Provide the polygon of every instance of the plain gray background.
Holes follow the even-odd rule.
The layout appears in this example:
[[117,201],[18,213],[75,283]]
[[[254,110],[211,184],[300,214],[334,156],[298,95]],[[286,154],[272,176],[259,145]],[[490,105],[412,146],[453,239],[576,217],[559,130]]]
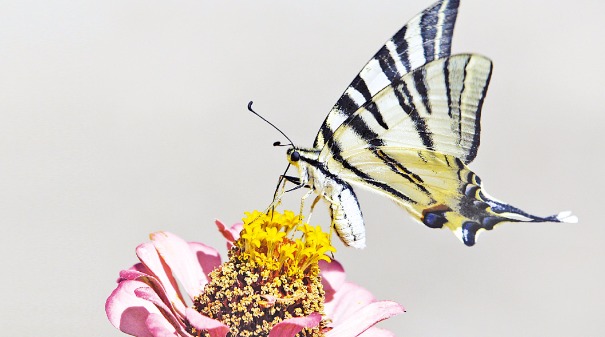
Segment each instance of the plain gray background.
[[[0,1],[0,202],[2,278],[0,290],[0,330],[4,336],[121,336],[107,321],[103,305],[120,270],[137,262],[133,249],[153,231],[167,230],[193,241],[202,241],[225,251],[224,242],[215,229],[213,218],[236,223],[246,210],[264,209],[271,199],[276,179],[285,167],[285,150],[270,145],[283,137],[245,110],[248,101],[301,145],[310,145],[323,119],[340,94],[375,51],[410,18],[432,3],[428,0],[374,1],[255,1],[17,1]],[[603,2],[595,0],[561,1],[516,0],[494,1],[463,0],[453,40],[453,52],[477,52],[491,57],[496,65],[483,111],[481,149],[472,167],[482,178],[489,194],[542,216],[571,208],[580,219],[580,224],[509,224],[482,235],[477,247],[467,248],[448,232],[428,229],[418,224],[386,198],[366,192],[358,192],[367,224],[368,247],[361,252],[338,245],[337,258],[345,265],[349,279],[370,289],[378,298],[399,301],[409,312],[381,324],[403,336],[604,336],[605,232],[601,215],[603,208],[603,138],[605,83]],[[314,224],[330,224],[322,203],[314,215]],[[297,209],[301,190],[286,196],[287,207]]]

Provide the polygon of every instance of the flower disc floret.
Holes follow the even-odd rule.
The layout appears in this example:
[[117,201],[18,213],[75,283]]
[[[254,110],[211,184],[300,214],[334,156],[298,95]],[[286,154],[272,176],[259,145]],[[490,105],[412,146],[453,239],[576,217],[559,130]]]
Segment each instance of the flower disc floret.
[[[329,234],[322,231],[320,226],[315,227],[302,223],[302,218],[290,211],[265,213],[255,211],[246,214],[240,236],[229,252],[229,260],[209,274],[211,281],[206,285],[202,294],[194,299],[194,308],[200,313],[227,324],[230,328],[230,336],[267,336],[273,326],[288,319],[324,313],[325,294],[319,275],[319,261],[331,261],[328,253],[336,251],[330,243]],[[317,327],[303,329],[297,336],[322,336],[329,321],[323,319]],[[203,331],[196,332],[204,335]]]
[[266,270],[279,272],[284,271],[294,274],[300,273],[304,274],[312,264],[316,264],[320,259],[330,263],[329,253],[333,253],[337,250],[331,245],[329,233],[323,232],[320,226],[312,226],[306,223],[301,224],[302,220],[300,216],[286,210],[283,214],[278,212],[263,213],[255,211],[246,214],[240,239],[235,243],[240,249],[240,253],[247,255]]

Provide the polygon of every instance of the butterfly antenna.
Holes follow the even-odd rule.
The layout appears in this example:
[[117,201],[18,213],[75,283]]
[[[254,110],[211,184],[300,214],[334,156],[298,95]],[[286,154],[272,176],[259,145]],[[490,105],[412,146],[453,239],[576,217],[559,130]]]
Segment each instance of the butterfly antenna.
[[278,142],[273,143],[274,146],[293,146],[293,142],[292,141],[286,134],[273,124],[256,112],[252,109],[253,100],[248,103],[248,110],[257,116],[270,125],[283,135],[290,143],[291,144],[282,144]]

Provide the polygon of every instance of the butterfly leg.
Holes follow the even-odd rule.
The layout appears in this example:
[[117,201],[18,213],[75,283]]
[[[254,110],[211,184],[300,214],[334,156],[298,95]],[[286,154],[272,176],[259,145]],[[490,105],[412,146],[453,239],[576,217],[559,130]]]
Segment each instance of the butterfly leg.
[[300,180],[300,178],[292,176],[283,175],[279,177],[281,178],[279,179],[283,179],[293,183],[296,185],[301,185]]
[[309,223],[310,223],[314,208],[321,198],[318,194],[314,200],[311,205],[309,214],[306,222]]
[[271,210],[273,212],[275,208],[281,204],[282,196],[286,193],[285,189],[286,181],[291,179],[287,179],[285,175],[280,175],[274,194],[272,202],[269,205],[265,210],[264,213],[268,215]]
[[314,193],[314,190],[309,190],[301,199],[300,210],[299,214],[301,221],[303,217],[304,206],[304,203],[307,198]]

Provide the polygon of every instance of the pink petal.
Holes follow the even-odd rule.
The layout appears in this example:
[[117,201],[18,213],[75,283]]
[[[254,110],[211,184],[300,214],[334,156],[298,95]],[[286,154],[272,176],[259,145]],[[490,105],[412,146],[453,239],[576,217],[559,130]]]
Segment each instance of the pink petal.
[[374,296],[367,290],[355,284],[348,282],[342,285],[334,295],[333,300],[325,303],[325,314],[332,319],[334,325],[338,325],[343,321],[365,306],[375,301]]
[[269,295],[261,295],[259,296],[265,299],[267,303],[266,302],[266,307],[273,307],[277,301],[277,299],[275,296]]
[[233,243],[235,240],[233,233],[228,229],[227,228],[221,220],[216,219],[215,222],[216,225],[219,231],[224,237],[227,241]]
[[171,310],[172,308],[165,304],[155,291],[149,287],[142,287],[134,290],[135,295],[140,298],[148,301],[154,304],[159,310],[162,315],[164,325],[167,326],[171,325],[175,331],[177,330],[181,333],[186,333],[186,328],[184,323],[181,318],[176,316],[174,312]]
[[143,273],[150,274],[150,273],[149,269],[143,264],[141,263],[137,263],[130,268],[128,269],[131,270],[138,271]]
[[229,331],[229,327],[221,322],[203,315],[196,311],[190,308],[187,308],[186,313],[186,317],[190,324],[198,330],[207,330],[211,337],[225,337]]
[[190,242],[189,245],[190,248],[193,252],[196,257],[198,262],[202,269],[206,282],[209,282],[208,274],[217,267],[221,265],[221,258],[219,253],[213,248],[202,243]]
[[[145,321],[145,323],[149,331],[152,333],[153,337],[169,337],[180,336],[176,332],[172,326],[166,324],[166,319],[162,316],[158,314],[150,314]],[[191,336],[190,334],[187,335]]]
[[396,335],[392,332],[388,330],[380,328],[374,326],[364,331],[361,335],[360,333],[359,337],[395,337]]
[[[150,275],[152,274],[149,270],[145,265],[141,263],[138,263],[126,270],[122,270],[120,273],[120,278],[116,281],[120,282],[123,280],[122,275],[122,273],[126,273],[126,275],[145,274]],[[138,277],[140,276],[136,276],[132,278],[125,278],[128,279],[133,279]],[[130,274],[127,272],[131,272],[135,274]]]
[[[120,278],[123,280],[134,280],[142,282],[152,289],[155,295],[160,298],[162,306],[166,306],[166,310],[172,313],[178,313],[179,316],[184,317],[184,312],[185,308],[184,305],[180,311],[177,309],[172,301],[167,297],[164,286],[160,282],[156,277],[130,269],[128,270],[122,270],[120,273]],[[135,294],[139,297],[137,294],[135,289]],[[181,303],[180,300],[176,304]]]
[[303,328],[310,328],[317,327],[321,320],[321,315],[318,313],[313,313],[308,316],[291,318],[283,321],[275,325],[270,332],[269,337],[292,337],[299,333]]
[[149,277],[149,274],[141,272],[136,270],[130,269],[126,270],[124,270],[120,271],[119,276],[119,281],[130,280],[135,280],[144,281],[139,279]]
[[328,337],[345,337],[358,336],[377,323],[381,321],[404,312],[405,311],[403,307],[397,303],[390,301],[380,301],[368,304],[347,319],[338,324],[330,331],[325,335]]
[[337,260],[333,260],[329,263],[323,260],[319,261],[319,265],[321,273],[320,274],[322,278],[322,284],[325,292],[326,302],[331,301],[335,292],[345,283],[346,275],[342,266]]
[[131,281],[127,280],[119,283],[115,290],[111,293],[106,302],[105,309],[109,321],[117,328],[123,332],[131,335],[143,337],[153,337],[145,324],[146,319],[150,313],[160,313],[158,309],[151,303],[145,300],[136,297],[134,293],[136,289],[147,286],[146,284],[138,281]]
[[157,251],[161,257],[170,268],[172,272],[180,282],[183,287],[192,300],[196,296],[202,292],[207,280],[195,256],[189,247],[188,243],[179,237],[169,232],[157,232],[150,235],[150,236]]
[[150,271],[153,276],[155,276],[161,285],[166,297],[171,305],[174,306],[176,311],[183,315],[185,311],[186,306],[178,288],[177,282],[175,280],[169,267],[164,264],[155,247],[152,243],[143,243],[136,248],[136,253],[140,260]]
[[224,236],[227,241],[227,247],[229,250],[232,246],[234,241],[236,241],[239,237],[244,224],[240,223],[237,223],[228,228],[219,220],[215,220],[215,224],[216,224],[220,233]]

